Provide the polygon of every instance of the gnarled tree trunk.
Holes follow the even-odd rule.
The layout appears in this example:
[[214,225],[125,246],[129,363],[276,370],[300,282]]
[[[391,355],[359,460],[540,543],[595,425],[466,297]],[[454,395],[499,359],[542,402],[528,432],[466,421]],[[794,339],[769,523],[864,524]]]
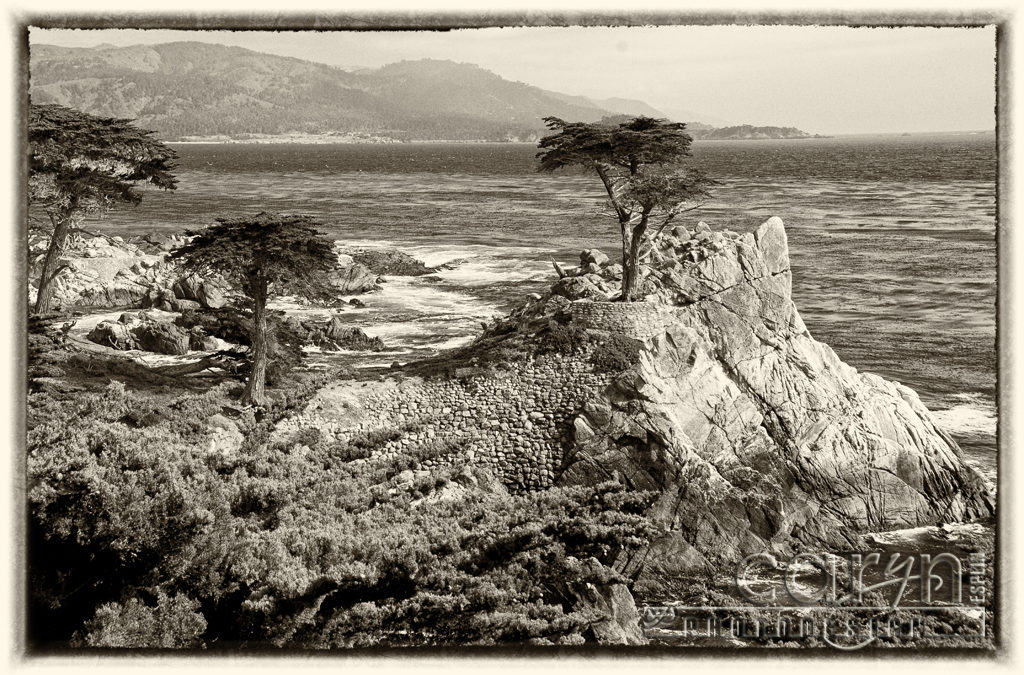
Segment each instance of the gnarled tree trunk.
[[251,371],[244,391],[241,398],[243,404],[261,406],[265,403],[265,376],[269,350],[267,330],[267,310],[268,286],[265,279],[257,279],[252,284],[254,305]]
[[51,222],[54,226],[38,283],[38,290],[34,310],[34,314],[42,314],[48,312],[51,308],[53,292],[53,282],[59,271],[60,259],[64,252],[72,227],[72,218],[70,213],[65,211],[58,215],[50,214]]
[[641,278],[641,248],[647,227],[647,216],[643,215],[639,224],[632,228],[630,235],[628,247],[624,244],[623,268],[621,301],[628,302],[636,300],[640,290],[639,285]]

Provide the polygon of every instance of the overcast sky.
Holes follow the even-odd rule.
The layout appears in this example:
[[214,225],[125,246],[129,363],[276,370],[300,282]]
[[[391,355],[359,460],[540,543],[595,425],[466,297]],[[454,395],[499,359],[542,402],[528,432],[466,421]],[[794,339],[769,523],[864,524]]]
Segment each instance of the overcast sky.
[[995,28],[866,28],[801,26],[664,26],[660,27],[489,28],[439,32],[260,32],[141,30],[31,30],[30,42],[85,47],[106,43],[121,46],[197,39],[347,67],[375,67],[405,59],[436,58],[475,63],[504,77],[557,91],[599,98],[618,97],[639,99],[672,116],[684,111],[696,113],[692,120],[713,123],[795,126],[809,132],[825,134],[978,130],[994,129],[995,81]]

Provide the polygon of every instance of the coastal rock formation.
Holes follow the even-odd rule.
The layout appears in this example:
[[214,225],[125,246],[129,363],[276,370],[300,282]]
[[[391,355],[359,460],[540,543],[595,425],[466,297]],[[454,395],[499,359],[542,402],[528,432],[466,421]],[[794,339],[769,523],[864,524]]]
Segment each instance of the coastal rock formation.
[[[191,275],[183,277],[174,266],[166,262],[167,253],[186,241],[185,237],[153,233],[125,241],[122,237],[93,236],[75,240],[61,259],[62,270],[54,281],[54,304],[64,308],[151,308],[172,311],[201,308],[216,309],[226,306],[231,294],[228,284],[220,279],[202,279]],[[392,249],[354,249],[350,253],[339,253],[340,274],[331,280],[339,296],[362,294],[380,290],[384,275],[404,276],[429,274],[437,270],[406,254]],[[49,239],[35,236],[29,239],[29,302],[34,301],[39,273]]]
[[337,291],[339,295],[361,294],[380,290],[380,276],[365,266],[357,262],[350,256],[346,254],[339,254],[339,262],[341,266],[341,271],[338,276],[331,280],[332,285]]
[[[792,300],[787,238],[782,222],[775,217],[747,235],[712,230],[705,224],[666,232],[655,244],[643,302],[613,303],[618,267],[592,250],[544,296],[534,296],[489,329],[466,351],[447,355],[446,378],[422,377],[414,363],[403,369],[403,378],[378,384],[339,382],[319,393],[304,413],[282,424],[281,431],[314,426],[334,441],[376,438],[367,458],[413,453],[427,467],[449,464],[484,465],[512,491],[541,489],[553,485],[593,484],[613,478],[659,495],[651,514],[666,525],[667,534],[644,555],[618,564],[632,575],[714,568],[759,551],[834,550],[850,549],[864,532],[988,518],[994,511],[992,491],[909,388],[848,366],[828,346],[812,339]],[[565,288],[577,286],[589,292],[565,294]]]
[[376,275],[397,276],[420,276],[433,273],[435,269],[427,266],[421,261],[405,253],[394,249],[372,248],[358,248],[354,249],[345,249],[344,253],[350,256],[355,263],[366,268]]
[[[153,289],[165,287],[173,283],[173,269],[163,261],[165,254],[151,254],[119,238],[93,237],[81,240],[69,248],[60,261],[63,269],[54,281],[54,302],[61,307],[138,307]],[[28,274],[30,302],[34,299],[41,264],[49,239],[44,237],[35,237],[29,240],[30,264]]]
[[636,364],[616,377],[599,398],[587,403],[574,421],[575,437],[558,484],[592,483],[616,475],[639,489],[655,489],[661,495],[652,512],[669,524],[670,532],[635,568],[644,565],[666,572],[729,561],[766,549],[786,554],[798,547],[837,550],[854,545],[859,533],[986,518],[994,512],[993,496],[979,473],[965,463],[959,448],[935,423],[913,390],[872,374],[862,373],[842,362],[830,347],[811,338],[791,298],[788,248],[783,222],[775,217],[748,235],[707,231],[663,249],[663,260],[651,273],[654,290],[645,303],[607,305],[626,316],[650,307],[637,326],[648,340]]
[[179,279],[172,288],[177,299],[197,302],[199,307],[210,309],[217,309],[223,307],[227,304],[227,296],[229,292],[227,283],[219,279],[202,279],[192,275],[188,275]]
[[197,346],[202,345],[203,335],[192,333],[168,320],[160,320],[145,312],[125,313],[116,321],[101,321],[85,336],[88,340],[97,344],[119,350],[139,350],[168,355],[184,355]]
[[325,320],[304,320],[294,316],[289,316],[283,320],[290,334],[304,345],[308,345],[331,351],[347,350],[370,351],[381,351],[385,349],[383,341],[378,337],[370,337],[358,327],[346,325],[342,319],[336,316]]

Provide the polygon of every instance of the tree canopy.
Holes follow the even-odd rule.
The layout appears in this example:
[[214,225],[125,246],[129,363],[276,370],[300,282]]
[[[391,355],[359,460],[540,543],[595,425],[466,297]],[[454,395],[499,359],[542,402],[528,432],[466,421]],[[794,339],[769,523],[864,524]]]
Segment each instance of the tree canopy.
[[55,104],[30,106],[28,137],[28,192],[30,204],[41,207],[50,219],[50,242],[39,277],[35,310],[42,313],[49,309],[52,293],[52,283],[60,272],[58,261],[78,223],[88,215],[106,210],[120,203],[135,204],[142,200],[136,185],[144,181],[163,189],[175,189],[177,184],[173,172],[176,153],[152,136],[152,132],[136,128],[130,120],[94,116]]
[[598,123],[566,122],[556,117],[545,117],[544,121],[548,128],[559,132],[543,138],[537,146],[545,150],[539,154],[541,171],[551,171],[571,165],[587,165],[595,162],[628,169],[631,176],[637,174],[643,166],[673,164],[690,155],[691,136],[685,133],[686,124],[640,116],[617,123],[610,122],[617,118],[606,118]]
[[216,218],[218,224],[199,231],[187,231],[185,236],[192,236],[191,240],[171,253],[169,260],[174,262],[184,271],[204,276],[213,274],[223,276],[251,299],[254,283],[266,282],[272,295],[294,295],[314,301],[328,302],[335,299],[335,293],[328,280],[339,269],[333,242],[317,229],[319,222],[310,216],[261,212],[257,215],[234,218]]
[[[714,182],[697,169],[683,166],[682,162],[691,155],[692,137],[685,132],[686,124],[640,116],[633,118],[608,118],[596,123],[568,122],[556,117],[545,117],[544,122],[554,133],[543,138],[538,145],[539,171],[547,172],[574,166],[596,171],[605,187],[621,229],[623,248],[623,272],[622,300],[633,300],[637,294],[644,255],[643,244],[656,238],[678,214],[709,197],[708,189]],[[651,236],[651,226],[657,228]]]
[[252,368],[242,400],[246,403],[264,404],[265,375],[269,351],[267,304],[271,296],[291,295],[326,304],[336,299],[336,292],[331,282],[338,269],[338,262],[333,243],[314,227],[319,223],[315,219],[302,215],[272,214],[263,212],[259,215],[217,219],[217,224],[200,231],[187,231],[193,239],[172,252],[168,260],[175,263],[185,272],[199,276],[216,275],[223,277],[249,299],[253,313]]
[[142,198],[136,188],[137,182],[147,182],[164,189],[175,189],[177,184],[173,171],[176,152],[152,137],[153,132],[137,128],[127,119],[97,117],[55,104],[31,105],[29,116],[29,192],[31,201],[50,209],[66,209],[72,206],[84,214],[92,210],[107,208],[118,202],[137,204]]

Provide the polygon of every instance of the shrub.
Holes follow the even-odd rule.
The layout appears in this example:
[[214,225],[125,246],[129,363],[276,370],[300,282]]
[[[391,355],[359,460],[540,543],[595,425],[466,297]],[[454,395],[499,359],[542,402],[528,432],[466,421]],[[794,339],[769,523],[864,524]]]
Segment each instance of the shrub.
[[139,599],[133,597],[125,603],[108,603],[98,608],[94,617],[86,623],[84,634],[76,635],[72,642],[73,646],[119,648],[193,648],[202,646],[201,635],[206,629],[206,621],[198,610],[200,604],[181,595],[169,596],[160,589],[157,594],[155,607],[145,604]]
[[553,322],[544,336],[540,346],[539,353],[544,354],[553,353],[565,355],[574,355],[583,352],[590,343],[586,329],[575,323],[562,324]]
[[596,343],[590,355],[590,361],[595,367],[598,372],[611,373],[618,373],[631,367],[638,362],[640,352],[643,346],[641,341],[626,336],[615,334],[607,334]]
[[[337,456],[337,447],[314,442],[307,453],[282,453],[260,439],[284,411],[303,404],[316,380],[312,378],[254,425],[228,472],[208,460],[201,430],[184,421],[208,413],[227,391],[180,397],[167,407],[168,420],[138,429],[120,421],[128,411],[153,402],[116,384],[101,393],[86,395],[60,418],[37,415],[29,436],[30,573],[31,629],[35,644],[124,647],[231,646],[321,648],[379,645],[569,643],[582,641],[594,616],[573,610],[559,591],[567,581],[599,583],[615,576],[609,567],[582,573],[579,559],[610,560],[618,551],[644,545],[653,531],[641,513],[649,498],[613,484],[514,496],[478,491],[463,499],[416,501],[446,486],[450,469],[418,476],[412,490],[393,491],[391,478],[452,447],[442,442],[392,459],[353,466]],[[400,433],[390,429],[346,447],[360,449]]]

